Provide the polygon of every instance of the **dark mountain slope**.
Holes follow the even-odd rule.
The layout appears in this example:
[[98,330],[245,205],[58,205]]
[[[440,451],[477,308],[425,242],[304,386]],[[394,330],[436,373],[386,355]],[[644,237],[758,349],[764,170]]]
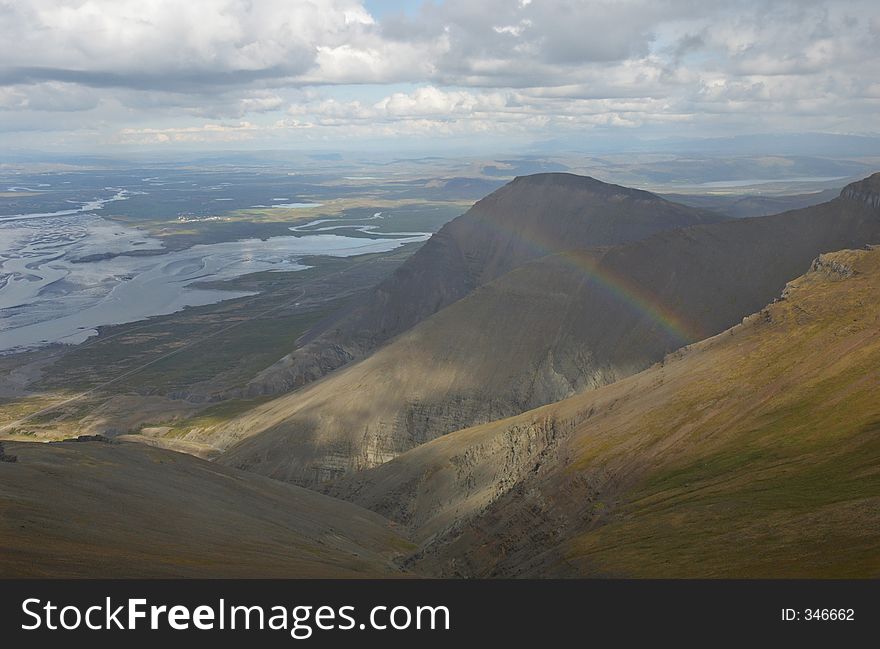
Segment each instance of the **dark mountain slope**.
[[300,386],[368,352],[489,281],[530,260],[562,250],[613,245],[639,240],[661,231],[701,223],[713,223],[725,218],[703,210],[672,203],[645,191],[603,183],[592,178],[563,173],[552,173],[519,177],[476,203],[468,212],[447,224],[354,310],[303,339],[303,346],[262,373],[248,386],[251,395],[275,393]]

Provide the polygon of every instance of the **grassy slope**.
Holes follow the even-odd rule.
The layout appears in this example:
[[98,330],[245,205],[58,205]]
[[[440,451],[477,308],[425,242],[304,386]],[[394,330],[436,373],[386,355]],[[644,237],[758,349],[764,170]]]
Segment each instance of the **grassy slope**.
[[0,462],[0,577],[325,577],[400,576],[391,562],[408,545],[385,519],[358,507],[285,484],[217,466],[192,457],[140,445],[68,442],[55,444],[5,443],[5,453],[19,457],[16,463]]
[[[771,306],[755,325],[682,361],[689,371],[670,400],[646,411],[634,427],[649,456],[656,452],[658,465],[642,467],[643,476],[622,496],[609,522],[574,536],[566,545],[566,556],[578,571],[659,576],[788,576],[851,577],[880,576],[880,378],[880,254],[839,253],[834,259],[853,264],[860,274],[841,281],[829,281],[824,274],[814,273],[797,282],[789,299]],[[590,442],[584,440],[576,467],[589,467],[595,463]]]
[[[413,560],[415,568],[435,574],[678,577],[880,577],[880,571],[880,372],[880,251],[835,253],[824,257],[824,266],[791,283],[787,298],[748,318],[746,323],[668,358],[666,362],[622,381],[513,418],[458,432],[421,446],[378,468],[339,480],[332,492],[409,524],[425,547]],[[831,269],[832,263],[851,266],[857,273],[847,278]]]

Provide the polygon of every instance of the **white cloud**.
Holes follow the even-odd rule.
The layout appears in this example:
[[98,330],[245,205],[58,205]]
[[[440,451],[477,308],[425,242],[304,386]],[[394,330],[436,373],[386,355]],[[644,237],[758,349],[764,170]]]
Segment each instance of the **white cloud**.
[[249,122],[241,122],[236,124],[224,124],[210,123],[199,126],[164,128],[124,128],[118,132],[115,139],[119,144],[137,144],[148,145],[172,143],[238,142],[252,139],[260,129]]
[[[53,125],[114,130],[121,141],[141,137],[170,142],[202,137],[250,138],[286,130],[307,130],[328,137],[348,138],[372,132],[394,135],[492,133],[544,135],[555,131],[693,123],[707,129],[879,131],[880,21],[874,0],[782,0],[770,3],[753,0],[484,0],[447,0],[375,19],[358,0],[0,0],[0,29],[10,37],[0,40],[0,106],[8,129],[34,130],[52,114]],[[245,120],[251,126],[207,129],[191,120]],[[406,84],[406,90],[391,88],[377,100],[376,86]]]
[[19,81],[37,78],[77,81],[94,86],[126,86],[136,88],[176,88],[187,86],[233,85],[261,79],[296,77],[314,66],[317,46],[337,47],[360,39],[363,32],[370,30],[374,21],[356,0],[322,0],[318,2],[291,2],[284,0],[188,0],[184,3],[177,0],[18,0],[0,5],[0,29],[9,36],[0,41],[0,59],[5,77]]

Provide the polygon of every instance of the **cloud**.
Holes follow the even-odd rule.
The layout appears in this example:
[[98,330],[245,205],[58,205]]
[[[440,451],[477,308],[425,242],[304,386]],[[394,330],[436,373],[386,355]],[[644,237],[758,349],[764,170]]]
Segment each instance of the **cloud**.
[[0,41],[1,82],[13,83],[55,80],[97,86],[121,86],[144,89],[227,86],[263,80],[293,78],[313,67],[318,45],[337,46],[358,38],[358,34],[373,23],[368,13],[354,0],[326,0],[319,2],[288,2],[284,0],[189,0],[182,2],[175,0],[18,0],[1,4],[0,27],[4,34],[17,36]]
[[395,92],[369,104],[357,100],[349,101],[313,97],[289,106],[287,118],[275,122],[270,128],[278,132],[294,131],[328,139],[367,138],[492,135],[500,136],[509,135],[525,136],[548,129],[558,132],[573,132],[592,127],[638,127],[648,122],[671,123],[687,118],[668,110],[661,100],[639,98],[625,99],[590,99],[549,96],[542,96],[518,90],[446,90],[433,86],[423,86],[408,92]]
[[[722,0],[454,0],[414,3],[411,11],[389,12],[377,19],[357,0],[0,0],[0,30],[16,37],[0,40],[0,107],[8,124],[30,132],[54,112],[54,122],[115,131],[118,142],[147,138],[170,143],[206,139],[275,137],[292,132],[347,139],[375,134],[410,136],[415,133],[448,136],[488,133],[543,137],[556,131],[616,128],[679,128],[686,123],[712,134],[726,129],[879,131],[880,21],[873,0]],[[205,129],[204,119],[227,125],[236,119],[251,126]]]
[[119,131],[115,139],[119,144],[133,144],[150,145],[172,143],[239,142],[252,139],[255,132],[259,130],[256,126],[248,122],[242,122],[235,124],[222,124],[210,123],[199,126],[166,128],[162,129],[154,128],[126,128]]
[[0,86],[0,110],[59,111],[64,112],[89,110],[95,108],[99,102],[98,98],[88,89],[76,84],[65,83],[56,81],[50,81],[31,84],[25,84]]

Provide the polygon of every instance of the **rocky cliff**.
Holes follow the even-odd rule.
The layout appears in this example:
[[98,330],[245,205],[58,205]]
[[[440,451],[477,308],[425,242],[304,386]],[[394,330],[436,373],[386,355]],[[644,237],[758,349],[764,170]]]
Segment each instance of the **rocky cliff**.
[[844,188],[841,193],[841,197],[850,200],[861,203],[873,209],[880,209],[880,172],[863,180],[851,184]]

